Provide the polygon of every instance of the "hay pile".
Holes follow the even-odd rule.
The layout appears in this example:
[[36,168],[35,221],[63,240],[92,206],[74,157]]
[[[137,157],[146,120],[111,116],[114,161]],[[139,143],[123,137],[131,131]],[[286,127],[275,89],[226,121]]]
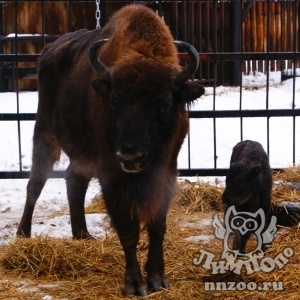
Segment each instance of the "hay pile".
[[272,202],[275,204],[279,204],[283,201],[293,202],[298,201],[300,201],[300,190],[298,189],[291,188],[291,187],[290,183],[295,182],[300,182],[300,168],[299,166],[295,166],[284,170],[285,171],[274,173],[273,178],[275,185],[272,192]]
[[273,175],[273,179],[274,181],[291,182],[300,182],[300,166],[295,166],[291,167],[279,172],[275,172]]
[[104,246],[105,242],[101,241],[91,243],[65,239],[56,239],[45,236],[41,236],[33,239],[17,239],[14,243],[10,245],[12,253],[7,253],[4,255],[2,260],[4,268],[9,269],[16,269],[22,273],[30,273],[33,278],[44,277],[51,279],[52,275],[57,279],[66,278],[74,279],[88,275],[89,272],[100,272],[106,274],[107,277],[111,270],[112,266],[103,264],[103,258],[105,254]]
[[[211,185],[200,181],[194,182],[185,181],[178,184],[178,192],[173,202],[168,217],[168,228],[164,245],[166,272],[170,285],[170,289],[148,295],[145,299],[214,299],[218,297],[222,299],[241,299],[247,297],[251,299],[299,299],[300,286],[298,278],[300,274],[300,263],[299,259],[300,247],[300,229],[296,226],[292,228],[282,228],[272,245],[266,252],[267,257],[274,258],[288,247],[293,249],[294,254],[283,268],[276,267],[270,274],[260,271],[248,274],[244,271],[239,276],[229,271],[224,274],[211,275],[211,270],[193,264],[193,258],[198,258],[200,248],[215,254],[217,259],[221,259],[221,255],[223,248],[223,241],[215,238],[210,240],[196,243],[192,242],[187,238],[199,235],[213,236],[213,230],[210,225],[206,226],[199,224],[204,220],[211,220],[213,215],[217,212],[221,214],[222,208],[220,199],[223,189],[219,184]],[[64,239],[56,239],[42,236],[30,239],[17,239],[8,246],[1,249],[0,256],[0,299],[104,299],[123,299],[122,290],[124,271],[124,255],[116,234],[112,229],[107,239],[98,241],[80,241]],[[282,282],[284,290],[274,291],[271,285],[268,291],[261,290],[248,291],[205,290],[205,282],[243,282],[248,283],[253,282],[258,286],[262,286],[264,282]],[[280,202],[288,199],[293,201],[300,199],[299,192],[276,186],[273,192],[274,201]],[[146,259],[148,248],[147,233],[143,229],[138,247],[138,258],[143,270]],[[104,212],[103,201],[99,196],[85,212],[89,213]],[[300,181],[294,176],[292,181]],[[278,174],[275,180],[281,180]],[[46,297],[50,294],[52,298]]]
[[221,201],[221,196],[223,192],[224,188],[220,186],[216,183],[215,185],[201,181],[192,182],[188,180],[184,180],[183,182],[178,183],[178,191],[175,197],[174,201],[181,206],[185,208],[185,213],[200,212],[220,211],[224,209]]

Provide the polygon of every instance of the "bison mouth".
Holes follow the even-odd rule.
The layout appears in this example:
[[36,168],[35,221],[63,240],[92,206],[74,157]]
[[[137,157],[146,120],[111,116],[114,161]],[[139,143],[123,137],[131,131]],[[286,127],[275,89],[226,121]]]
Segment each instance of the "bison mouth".
[[123,171],[127,173],[137,173],[141,172],[143,168],[142,166],[144,161],[145,161],[146,155],[143,151],[130,149],[130,151],[124,151],[124,149],[120,149],[122,150],[117,151],[117,158]]
[[140,163],[134,162],[136,163],[128,162],[120,162],[121,167],[124,172],[129,173],[139,173],[142,169],[140,165]]

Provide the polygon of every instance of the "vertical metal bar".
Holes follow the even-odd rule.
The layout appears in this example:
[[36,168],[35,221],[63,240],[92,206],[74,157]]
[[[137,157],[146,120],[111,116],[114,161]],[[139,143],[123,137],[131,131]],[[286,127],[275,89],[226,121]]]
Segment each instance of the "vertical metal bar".
[[[298,9],[298,0],[297,0],[293,2],[293,49],[294,47],[293,52],[296,53],[297,49],[297,19],[298,13],[297,15]],[[295,94],[296,88],[296,59],[294,59],[293,62],[293,93],[292,110],[296,109],[295,108],[295,98],[296,92]],[[295,165],[296,161],[296,156],[295,152],[296,144],[296,118],[297,117],[293,116],[293,165]]]
[[[202,17],[201,19],[202,13],[202,3],[199,3],[198,1],[198,17],[199,15],[198,22],[198,26],[199,34],[198,32],[199,40],[199,52],[203,52],[203,40],[202,23]],[[202,62],[200,61],[199,67],[198,69],[199,79],[201,79],[203,74]]]
[[158,14],[160,17],[160,18],[164,19],[164,17],[162,3],[161,1],[158,1]]
[[105,24],[106,20],[106,0],[102,0],[101,2],[100,0],[100,8],[101,14],[100,21],[100,25],[101,29]]
[[[220,3],[221,7],[221,11],[220,15],[221,19],[221,26],[220,30],[221,38],[220,42],[221,52],[224,52],[225,50],[225,7],[224,9],[225,3],[221,2],[223,3]],[[224,62],[221,62],[220,69],[221,69],[219,73],[220,73],[220,83],[223,84],[224,84],[224,80],[225,76],[224,75]]]
[[[1,2],[0,5],[0,35],[3,35],[4,33],[4,29],[3,14],[3,9],[4,3]],[[2,53],[1,51],[0,53]]]
[[42,34],[43,42],[43,46],[44,48],[46,44],[45,33],[45,0],[43,0],[42,3],[41,9],[42,21]]
[[[187,17],[187,13],[188,11],[187,4],[185,1],[183,4],[182,2],[183,10],[183,26],[182,31],[181,33],[184,41],[187,41],[187,22],[188,24]],[[191,145],[190,132],[188,132],[187,140],[188,146],[188,169],[191,169]],[[189,121],[190,123],[190,120]]]
[[[187,141],[188,143],[188,169],[191,169],[191,144],[190,131],[188,131]],[[189,120],[189,128],[190,126],[190,118]],[[189,111],[189,108],[188,109]]]
[[[267,12],[266,17],[267,15],[267,27],[265,33],[266,31],[266,49],[268,55],[270,51],[270,0],[267,0]],[[269,108],[269,71],[270,73],[269,64],[269,57],[267,54],[266,67],[267,71],[266,82],[266,110],[270,109]],[[270,119],[271,118],[267,117],[267,152],[269,156],[270,154]]]
[[[3,5],[5,4],[1,3],[0,4],[0,35],[3,35],[4,33],[4,24],[3,20],[4,18]],[[3,70],[4,69],[0,68],[0,92],[4,91],[5,87]],[[4,52],[4,46],[1,40],[0,43],[0,54],[3,54]]]
[[68,31],[71,32],[72,30],[72,24],[71,19],[72,21],[72,12],[71,14],[72,6],[72,2],[69,0],[67,4],[68,4]]
[[[17,57],[18,55],[18,41],[17,43],[18,35],[18,0],[16,0],[14,4],[15,4],[14,8],[15,16],[15,25],[14,23],[15,29],[15,39],[14,52]],[[20,120],[19,117],[17,121],[18,137],[18,141],[19,161],[19,171],[22,172],[22,156],[21,139],[21,135]],[[15,77],[12,79],[15,81],[16,93],[17,111],[18,117],[20,112],[19,109],[19,95],[18,76],[18,61],[16,61],[15,66]]]
[[[239,110],[242,110],[242,76],[243,76],[241,68],[242,64],[242,59],[239,63],[239,71],[240,95],[240,99]],[[243,53],[243,35],[244,37],[243,30],[243,18],[240,18],[240,25],[239,23],[240,31],[239,29],[240,35],[240,47],[239,52]],[[241,117],[240,120],[240,140],[243,141],[243,117]],[[240,16],[242,15],[242,11],[243,7],[242,6],[242,2],[240,2]]]
[[[178,15],[178,4],[177,0],[174,4],[173,2],[173,12],[175,16],[175,27],[174,25],[175,35],[175,39],[178,39],[179,37],[179,31],[178,27],[179,29],[178,20],[179,16]],[[172,18],[173,19],[174,21],[174,18]],[[174,12],[175,10],[175,14]]]
[[179,37],[179,31],[178,27],[179,29],[178,22],[178,2],[176,1],[174,5],[173,3],[173,11],[175,11],[175,30],[174,28],[175,32],[175,38],[178,39]]
[[[206,15],[206,16],[205,20],[207,21],[206,28],[206,40],[207,38],[206,44],[207,52],[213,51],[213,49],[210,50],[210,47],[212,43],[211,41],[210,34],[210,25],[209,27],[210,21],[210,3],[208,2],[206,2],[206,10],[204,14]],[[210,73],[211,62],[208,61],[207,64],[207,75],[210,80],[211,77],[211,71]]]
[[[239,52],[241,48],[241,42],[240,38],[241,34],[240,35],[241,25],[240,27],[242,17],[241,16],[241,5],[242,1],[238,0],[233,0],[231,4],[231,21],[232,43],[232,51],[235,52]],[[232,70],[231,72],[232,76],[231,81],[234,85],[238,85],[240,84],[239,80],[239,76],[238,73],[240,69],[240,61],[236,61],[232,62]]]
[[187,3],[185,2],[183,3],[184,19],[184,23],[183,27],[184,25],[183,40],[186,41],[187,39]]
[[[213,50],[216,54],[217,50],[217,5],[215,0],[213,3],[213,32],[214,44],[214,48]],[[217,142],[216,123],[216,119],[214,116],[213,120],[213,124],[214,148],[214,167],[216,170],[217,166]],[[217,61],[214,61],[214,70],[213,79],[214,77],[213,84],[213,109],[215,112],[216,106],[215,108],[216,96],[216,91],[217,71]]]
[[194,5],[194,1],[190,2],[188,2],[188,10],[189,22],[187,24],[191,25],[190,26],[188,29],[189,35],[189,40],[192,45],[196,44],[195,43],[195,34],[194,30],[195,30],[194,26],[195,22]]

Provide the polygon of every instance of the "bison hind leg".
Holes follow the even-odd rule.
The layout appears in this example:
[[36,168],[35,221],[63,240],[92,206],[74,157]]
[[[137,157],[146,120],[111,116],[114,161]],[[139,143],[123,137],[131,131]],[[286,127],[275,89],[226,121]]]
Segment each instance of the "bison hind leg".
[[53,143],[53,139],[50,134],[48,135],[39,130],[37,125],[36,125],[34,138],[33,149],[32,167],[31,169],[30,178],[27,185],[27,192],[26,201],[24,209],[22,218],[19,225],[17,232],[17,236],[22,237],[31,237],[31,225],[34,208],[37,200],[40,195],[43,188],[53,169],[54,162],[58,160],[60,155],[60,148],[57,143]]

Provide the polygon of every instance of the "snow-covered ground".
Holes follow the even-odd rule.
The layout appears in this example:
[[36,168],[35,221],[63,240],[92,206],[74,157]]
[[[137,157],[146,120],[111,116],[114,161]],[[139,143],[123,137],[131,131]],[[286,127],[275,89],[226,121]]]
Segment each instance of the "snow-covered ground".
[[[71,232],[64,179],[49,179],[39,199],[35,210],[32,231],[33,235],[46,234],[56,237],[71,237]],[[14,180],[0,180],[0,245],[5,245],[15,237],[16,229],[21,217],[25,201],[27,180],[22,179]],[[190,119],[191,151],[190,156],[192,168],[212,168],[214,164],[213,155],[213,119]],[[270,118],[270,158],[271,168],[292,166],[292,143],[293,121],[291,117]],[[232,149],[235,144],[240,141],[240,118],[224,118],[216,120],[217,146],[217,168],[228,168]],[[11,121],[0,121],[0,139],[2,143],[0,150],[0,171],[19,171],[18,150],[18,129],[17,122]],[[266,109],[266,98],[265,75],[260,73],[243,77],[242,109]],[[269,109],[292,108],[293,90],[293,79],[281,82],[279,73],[273,73],[270,77],[269,100]],[[244,118],[243,125],[243,139],[251,139],[259,142],[267,149],[267,118]],[[239,109],[240,101],[240,88],[218,86],[215,92],[215,110],[232,110]],[[21,137],[22,164],[23,170],[30,170],[31,164],[32,135],[34,125],[34,121],[22,121],[20,125]],[[105,236],[109,220],[107,216],[102,214],[87,215],[88,229],[92,235],[98,238]],[[20,92],[19,97],[19,113],[35,113],[37,108],[37,92]],[[15,93],[0,93],[0,113],[17,113],[17,98]],[[206,88],[206,93],[194,103],[193,110],[213,110],[214,93],[212,88]],[[188,168],[188,153],[187,142],[185,142],[179,155],[178,164],[179,168]],[[97,193],[102,193],[97,181],[92,181],[87,192],[86,204],[89,204]],[[296,164],[300,164],[300,131],[299,116],[295,121],[296,139]],[[300,109],[300,78],[296,78],[295,93],[295,108]],[[68,162],[67,156],[63,156],[61,162],[54,168],[63,170]]]

